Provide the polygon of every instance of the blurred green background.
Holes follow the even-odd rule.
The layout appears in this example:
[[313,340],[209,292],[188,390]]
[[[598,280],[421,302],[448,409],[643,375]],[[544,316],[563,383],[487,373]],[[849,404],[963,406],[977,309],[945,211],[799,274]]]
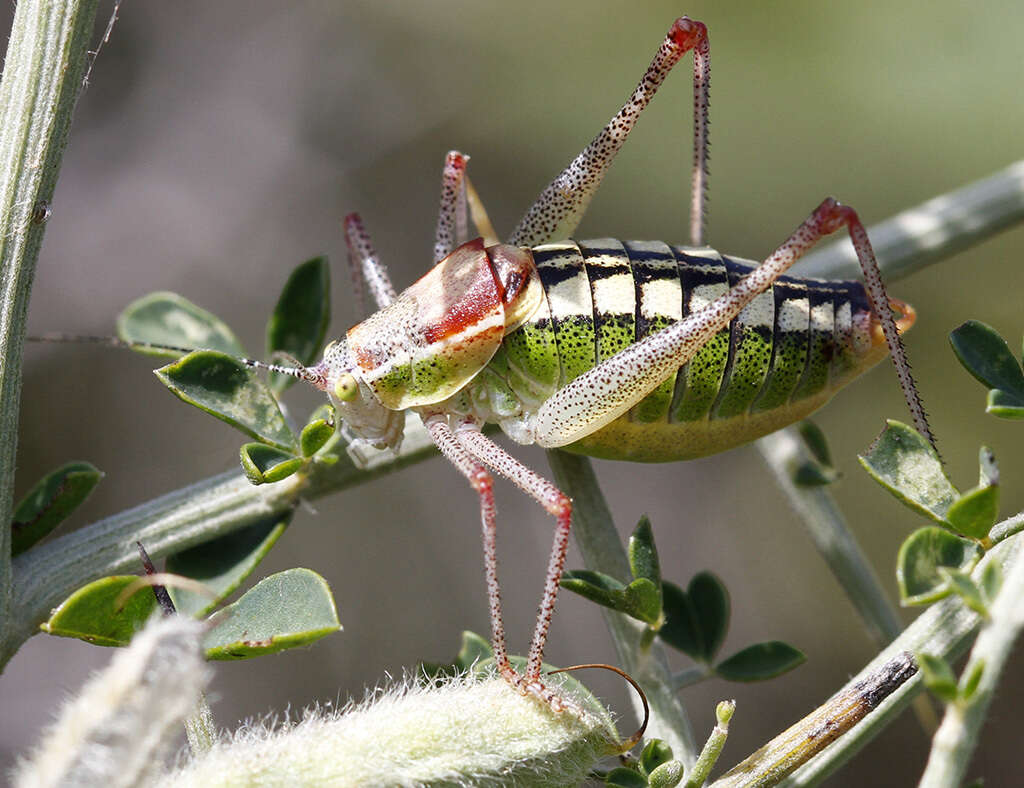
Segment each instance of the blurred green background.
[[[631,91],[672,20],[684,12],[709,24],[712,49],[710,244],[735,255],[762,258],[828,193],[854,205],[869,224],[1021,158],[1023,10],[1018,2],[713,3],[259,2],[126,4],[80,103],[37,273],[29,330],[109,335],[120,308],[147,291],[174,290],[225,318],[258,357],[267,316],[292,265],[324,251],[334,260],[335,335],[360,318],[350,294],[338,219],[360,210],[397,285],[409,284],[429,266],[442,156],[453,147],[473,155],[471,173],[500,232],[511,228],[539,190],[591,138]],[[435,459],[303,510],[259,574],[299,565],[324,573],[334,589],[345,631],[301,652],[219,666],[211,693],[218,722],[352,696],[421,660],[442,660],[455,653],[461,629],[487,629],[475,496],[451,467]],[[729,766],[824,699],[876,651],[752,449],[744,448],[707,460],[657,467],[595,462],[620,529],[626,534],[643,512],[652,518],[666,576],[684,584],[700,569],[715,570],[731,588],[734,620],[725,653],[757,640],[783,638],[807,651],[808,664],[781,679],[752,687],[711,681],[685,692],[699,737],[711,728],[715,700],[736,697],[739,705],[722,763]],[[108,474],[75,522],[89,522],[236,465],[239,435],[168,396],[141,357],[82,345],[26,348],[18,495],[45,471],[71,459],[88,459]],[[975,483],[978,444],[991,445],[1004,473],[1004,516],[1022,508],[1023,427],[983,415],[984,391],[955,363],[946,336],[963,319],[983,318],[1020,347],[1023,234],[1019,228],[891,288],[920,311],[907,347],[952,476],[965,489]],[[578,235],[685,241],[691,92],[689,57],[665,85],[595,199]],[[862,544],[895,597],[894,562],[898,544],[919,522],[869,481],[855,462],[887,417],[906,418],[893,374],[882,365],[818,414],[844,476],[835,491]],[[0,767],[34,739],[62,696],[111,655],[80,643],[40,636],[29,642],[0,679]],[[507,484],[499,486],[498,503],[507,626],[514,651],[527,646],[550,542],[552,520]],[[919,777],[928,742],[908,714],[830,784],[907,785]],[[1015,658],[970,772],[1000,786],[1018,778],[1022,658]],[[555,664],[615,660],[596,607],[565,594],[558,610],[547,657]],[[625,714],[625,689],[593,680]],[[547,473],[541,451],[515,449],[516,456]],[[295,393],[296,413],[317,401],[311,392]]]

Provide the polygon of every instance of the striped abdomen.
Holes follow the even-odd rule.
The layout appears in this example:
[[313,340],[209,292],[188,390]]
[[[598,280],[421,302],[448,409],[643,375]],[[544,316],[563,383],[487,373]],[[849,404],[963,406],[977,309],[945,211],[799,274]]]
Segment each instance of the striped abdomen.
[[[568,448],[606,458],[658,461],[695,457],[722,451],[797,421],[824,403],[837,389],[887,355],[880,329],[862,285],[854,281],[828,281],[783,277],[756,299],[702,349],[698,355],[621,418]],[[729,258],[707,248],[693,249],[660,243],[603,239],[543,245],[532,250],[547,300],[524,325],[504,338],[503,349],[490,366],[528,410],[577,376],[635,342],[698,310],[738,281],[756,263]],[[913,313],[907,307],[899,321],[901,331],[913,323]]]

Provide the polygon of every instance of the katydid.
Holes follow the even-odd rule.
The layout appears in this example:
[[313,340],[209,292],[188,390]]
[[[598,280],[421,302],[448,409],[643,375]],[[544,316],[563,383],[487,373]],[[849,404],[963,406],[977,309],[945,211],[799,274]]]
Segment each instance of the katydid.
[[[467,479],[479,495],[493,652],[502,675],[521,692],[541,698],[557,711],[568,704],[541,682],[541,662],[568,546],[572,504],[566,495],[484,435],[482,426],[495,422],[512,440],[612,459],[655,462],[692,458],[730,449],[797,421],[824,404],[841,387],[890,353],[917,430],[932,439],[899,337],[916,319],[912,307],[886,296],[866,231],[853,209],[827,197],[762,264],[721,254],[704,244],[708,148],[709,43],[705,24],[683,17],[674,22],[633,94],[591,143],[544,189],[504,244],[500,242],[466,173],[467,157],[453,150],[445,161],[432,269],[408,289],[396,293],[357,214],[344,220],[350,261],[362,276],[379,310],[329,346],[314,367],[245,363],[297,376],[325,392],[334,408],[338,427],[350,440],[393,449],[401,443],[406,411],[417,412],[437,447]],[[694,152],[689,246],[647,241],[569,240],[618,150],[672,67],[691,49],[694,53]],[[509,663],[498,583],[492,471],[509,479],[542,505],[557,521],[537,622],[522,676]],[[864,272],[865,282],[800,279],[783,275],[819,238],[846,227]],[[470,216],[481,236],[468,241]]]
[[[453,150],[446,159],[432,270],[397,296],[358,216],[350,214],[345,223],[351,263],[361,271],[380,310],[329,345],[317,366],[289,370],[327,393],[348,436],[392,449],[401,442],[405,410],[418,413],[437,446],[479,494],[493,650],[500,671],[513,685],[559,709],[564,703],[540,681],[541,662],[567,549],[572,506],[567,496],[481,433],[484,423],[497,423],[512,440],[614,459],[665,461],[715,453],[749,441],[801,419],[827,401],[839,388],[890,353],[918,431],[931,436],[898,335],[914,323],[913,309],[886,296],[867,235],[854,210],[829,197],[761,264],[722,255],[704,245],[704,210],[707,179],[709,48],[706,26],[685,16],[674,22],[633,95],[590,144],[546,187],[504,245],[499,242],[466,172],[467,157]],[[694,50],[694,138],[690,246],[613,240],[559,241],[572,235],[617,151],[671,68],[688,50]],[[495,545],[496,524],[491,471],[506,477],[540,503],[557,522],[540,609],[523,676],[509,663],[502,620]],[[865,283],[794,279],[782,274],[822,237],[846,226],[864,271]],[[469,213],[483,237],[467,242]]]

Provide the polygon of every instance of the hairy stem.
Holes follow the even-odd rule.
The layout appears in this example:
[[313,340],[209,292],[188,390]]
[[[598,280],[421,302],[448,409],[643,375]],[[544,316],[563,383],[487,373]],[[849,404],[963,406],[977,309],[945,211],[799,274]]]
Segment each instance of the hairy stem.
[[0,637],[16,621],[11,610],[13,586],[9,524],[12,520],[15,459],[21,383],[21,364],[25,323],[32,282],[49,204],[56,183],[77,97],[80,93],[97,0],[23,0],[17,3],[0,86],[0,437]]

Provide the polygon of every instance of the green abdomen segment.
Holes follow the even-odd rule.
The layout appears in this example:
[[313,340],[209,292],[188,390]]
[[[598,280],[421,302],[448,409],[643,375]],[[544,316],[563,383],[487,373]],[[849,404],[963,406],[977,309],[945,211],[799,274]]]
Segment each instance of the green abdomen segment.
[[[751,303],[686,365],[618,420],[567,448],[601,457],[647,461],[682,459],[718,452],[753,439],[799,419],[823,404],[837,389],[885,356],[885,347],[877,344],[870,304],[860,282],[783,278]],[[505,338],[510,367],[516,372],[508,382],[525,403],[535,402],[543,381],[559,388],[621,349],[697,311],[732,286],[756,264],[722,256],[713,250],[672,246],[659,242],[622,242],[609,239],[543,245],[532,250],[549,307]],[[546,351],[533,354],[518,351],[540,347]],[[529,391],[521,390],[523,381],[530,381]]]

